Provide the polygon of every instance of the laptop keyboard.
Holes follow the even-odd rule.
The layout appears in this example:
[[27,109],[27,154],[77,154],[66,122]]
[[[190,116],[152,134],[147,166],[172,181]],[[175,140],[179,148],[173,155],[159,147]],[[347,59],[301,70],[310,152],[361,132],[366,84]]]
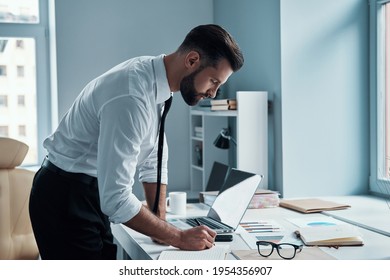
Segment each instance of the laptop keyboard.
[[[200,218],[196,218],[200,223],[207,226],[212,229],[230,229],[226,226],[225,226],[222,224],[217,223],[209,219],[202,217],[198,217]],[[186,222],[192,226],[196,227],[198,225],[194,218],[189,218],[185,220],[187,221]]]

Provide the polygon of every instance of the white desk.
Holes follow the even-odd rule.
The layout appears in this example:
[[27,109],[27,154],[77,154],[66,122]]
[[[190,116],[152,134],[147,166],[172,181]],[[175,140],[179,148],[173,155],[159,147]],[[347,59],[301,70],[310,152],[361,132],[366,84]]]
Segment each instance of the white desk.
[[[390,237],[366,228],[358,227],[364,239],[364,246],[354,247],[340,247],[339,249],[322,247],[320,248],[337,259],[358,260],[381,259],[390,259]],[[157,259],[160,253],[168,248],[167,246],[155,244],[149,237],[139,233],[124,226],[120,225],[112,225],[112,231],[117,242],[131,259],[137,259],[146,260]],[[320,213],[312,214],[304,214],[278,207],[277,208],[259,209],[248,209],[242,221],[274,220],[278,223],[283,226],[285,235],[291,235],[290,238],[295,238],[293,233],[297,227],[288,220],[292,218],[308,217],[316,215],[325,215]],[[350,220],[354,214],[361,219],[370,218],[370,211],[371,207],[365,201],[363,197],[343,197],[340,201],[351,204],[359,202],[359,205],[352,205],[349,213],[348,210],[331,211],[333,213],[337,212],[344,217],[349,215]],[[225,243],[220,244],[230,244],[232,250],[245,250],[250,248],[240,235],[235,234],[233,242]],[[202,204],[189,204],[187,211],[188,216],[193,216],[207,213],[207,207]],[[359,224],[362,220],[357,219]],[[228,258],[235,258],[232,255]],[[360,211],[361,214],[355,214]]]

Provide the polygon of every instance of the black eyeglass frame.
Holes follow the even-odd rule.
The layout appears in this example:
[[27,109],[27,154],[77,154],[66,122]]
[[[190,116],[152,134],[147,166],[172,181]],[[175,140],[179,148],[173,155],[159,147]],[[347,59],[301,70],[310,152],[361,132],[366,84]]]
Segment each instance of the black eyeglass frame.
[[[284,259],[288,260],[293,259],[296,255],[297,251],[298,253],[302,251],[303,245],[299,245],[288,243],[281,243],[277,244],[269,241],[257,241],[256,244],[258,249],[258,253],[263,257],[269,257],[273,252],[275,248],[279,256]],[[284,246],[282,245],[288,245],[293,247],[294,249],[294,253],[292,257],[285,257],[280,254],[279,250],[280,246]],[[267,246],[271,245],[272,247],[269,254],[264,254],[260,252],[260,248],[259,245],[267,245]]]

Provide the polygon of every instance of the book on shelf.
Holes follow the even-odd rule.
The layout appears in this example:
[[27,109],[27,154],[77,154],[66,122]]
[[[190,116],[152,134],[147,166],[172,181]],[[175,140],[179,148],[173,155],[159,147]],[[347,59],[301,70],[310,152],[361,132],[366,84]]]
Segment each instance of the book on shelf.
[[212,105],[211,108],[212,111],[225,110],[236,110],[237,108],[236,104],[227,104],[223,105]]
[[235,99],[214,99],[210,100],[210,106],[217,105],[237,105],[237,100]]
[[200,126],[195,126],[194,129],[194,136],[197,137],[202,138],[203,136],[203,128]]
[[300,228],[294,232],[303,242],[306,246],[328,246],[332,247],[345,246],[360,246],[364,244],[363,240],[358,230],[354,227],[350,225],[346,224],[340,224],[338,225],[321,226],[305,227]]
[[339,210],[348,208],[351,206],[349,205],[320,199],[312,198],[308,198],[304,199],[284,199],[280,201],[279,206],[290,209],[295,210],[299,212],[306,213],[313,213],[325,211]]

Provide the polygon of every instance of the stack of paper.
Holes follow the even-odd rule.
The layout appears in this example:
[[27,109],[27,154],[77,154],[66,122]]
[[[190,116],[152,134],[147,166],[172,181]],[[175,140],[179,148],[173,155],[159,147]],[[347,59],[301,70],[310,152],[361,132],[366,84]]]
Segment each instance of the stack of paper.
[[280,199],[279,198],[279,193],[274,191],[268,190],[258,190],[254,195],[248,207],[250,209],[270,208],[279,206]]

